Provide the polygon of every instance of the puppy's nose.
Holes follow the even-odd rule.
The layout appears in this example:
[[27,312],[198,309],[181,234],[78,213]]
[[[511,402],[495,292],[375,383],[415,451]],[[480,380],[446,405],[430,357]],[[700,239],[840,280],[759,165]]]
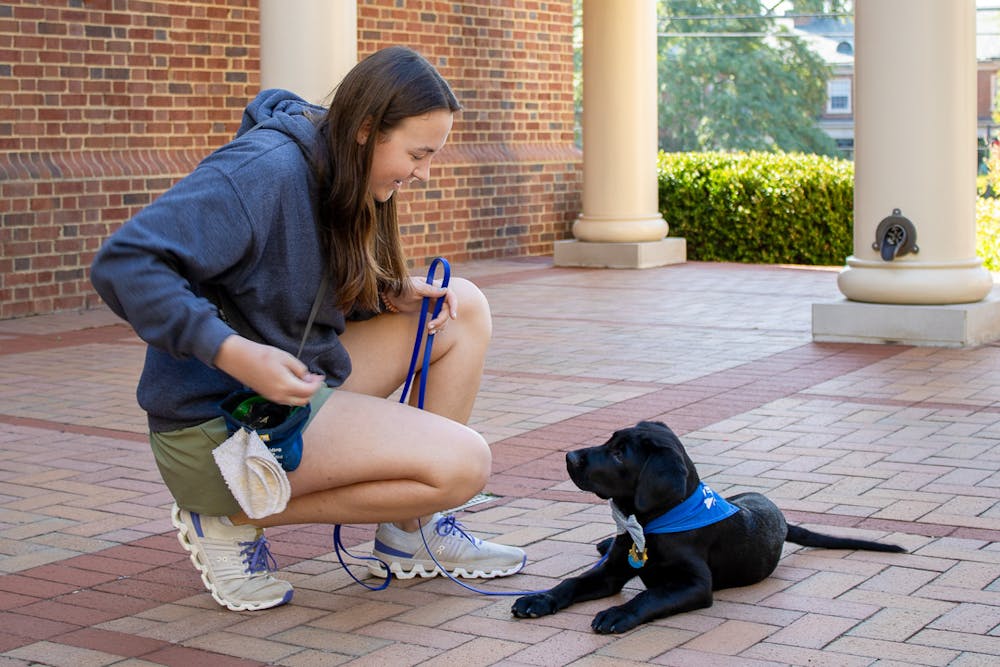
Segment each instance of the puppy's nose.
[[566,458],[566,462],[567,468],[570,472],[581,467],[583,457],[579,451],[572,451],[567,453]]

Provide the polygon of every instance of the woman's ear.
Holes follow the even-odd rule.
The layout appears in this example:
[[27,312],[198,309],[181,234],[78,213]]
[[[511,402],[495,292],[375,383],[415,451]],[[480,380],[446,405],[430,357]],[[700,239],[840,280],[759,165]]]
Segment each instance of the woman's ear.
[[373,122],[371,116],[365,118],[356,135],[356,139],[359,145],[365,145],[370,135]]

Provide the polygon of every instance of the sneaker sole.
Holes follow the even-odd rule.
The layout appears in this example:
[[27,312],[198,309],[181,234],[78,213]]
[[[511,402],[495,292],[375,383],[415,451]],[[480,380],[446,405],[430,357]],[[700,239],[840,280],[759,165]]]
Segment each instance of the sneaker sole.
[[[430,570],[425,566],[425,562],[419,561],[397,561],[390,562],[389,571],[399,579],[408,579],[416,577],[429,578],[445,574],[441,567],[430,562]],[[480,569],[468,570],[462,567],[456,567],[447,572],[454,577],[468,579],[485,579],[509,576],[521,571],[526,566],[526,554],[520,563],[507,569],[498,568],[487,571]],[[368,567],[371,574],[383,578],[387,576],[386,568],[380,563],[370,563]],[[387,562],[393,561],[391,557],[374,551],[373,556]]]
[[271,608],[283,605],[291,600],[294,592],[290,590],[281,598],[255,603],[233,603],[221,597],[215,585],[208,579],[208,567],[200,561],[195,548],[187,537],[189,527],[180,519],[179,508],[175,503],[171,511],[172,524],[178,529],[177,539],[181,545],[190,555],[191,562],[199,572],[203,583],[217,603],[233,611],[253,611]]

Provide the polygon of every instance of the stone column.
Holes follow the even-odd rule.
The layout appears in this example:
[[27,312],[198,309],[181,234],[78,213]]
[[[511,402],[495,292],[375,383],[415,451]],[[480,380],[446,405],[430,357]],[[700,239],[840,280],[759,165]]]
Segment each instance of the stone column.
[[[979,301],[989,292],[993,282],[975,254],[976,99],[975,0],[858,0],[856,8],[856,173],[854,251],[837,283],[849,300],[901,304],[941,304]],[[914,224],[919,251],[886,262],[873,246],[879,223],[896,209]]]
[[[975,0],[857,0],[855,8],[855,185],[853,254],[838,277],[838,287],[848,301],[839,307],[813,306],[813,338],[826,341],[895,341],[914,344],[968,345],[1000,333],[1000,319],[993,323],[992,306],[958,308],[948,305],[980,303],[992,291],[992,279],[975,254],[976,101]],[[891,242],[883,253],[883,231],[893,228],[896,239],[905,237],[900,253],[893,256]],[[892,304],[881,308],[859,304]]]
[[284,88],[296,93],[308,101],[320,104],[328,104],[336,85],[357,61],[357,9],[355,0],[260,0],[260,34],[261,88]]
[[656,169],[657,147],[657,67],[656,0],[583,0],[583,46],[583,211],[573,226],[574,240],[555,242],[554,263],[560,266],[599,266],[621,268],[641,268],[685,261],[686,250],[683,239],[667,239],[668,226],[659,213]]

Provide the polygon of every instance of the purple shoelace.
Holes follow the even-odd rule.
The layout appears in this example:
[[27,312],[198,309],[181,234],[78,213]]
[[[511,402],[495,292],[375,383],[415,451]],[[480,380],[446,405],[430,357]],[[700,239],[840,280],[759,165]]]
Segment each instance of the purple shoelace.
[[241,552],[247,567],[246,571],[251,574],[273,571],[277,569],[277,564],[269,549],[268,542],[262,534],[259,538],[251,542],[241,542],[240,544],[243,548]]
[[461,537],[465,538],[474,546],[478,548],[479,544],[477,539],[464,530],[463,526],[453,515],[442,516],[436,523],[435,530],[439,536],[447,537],[457,533]]

